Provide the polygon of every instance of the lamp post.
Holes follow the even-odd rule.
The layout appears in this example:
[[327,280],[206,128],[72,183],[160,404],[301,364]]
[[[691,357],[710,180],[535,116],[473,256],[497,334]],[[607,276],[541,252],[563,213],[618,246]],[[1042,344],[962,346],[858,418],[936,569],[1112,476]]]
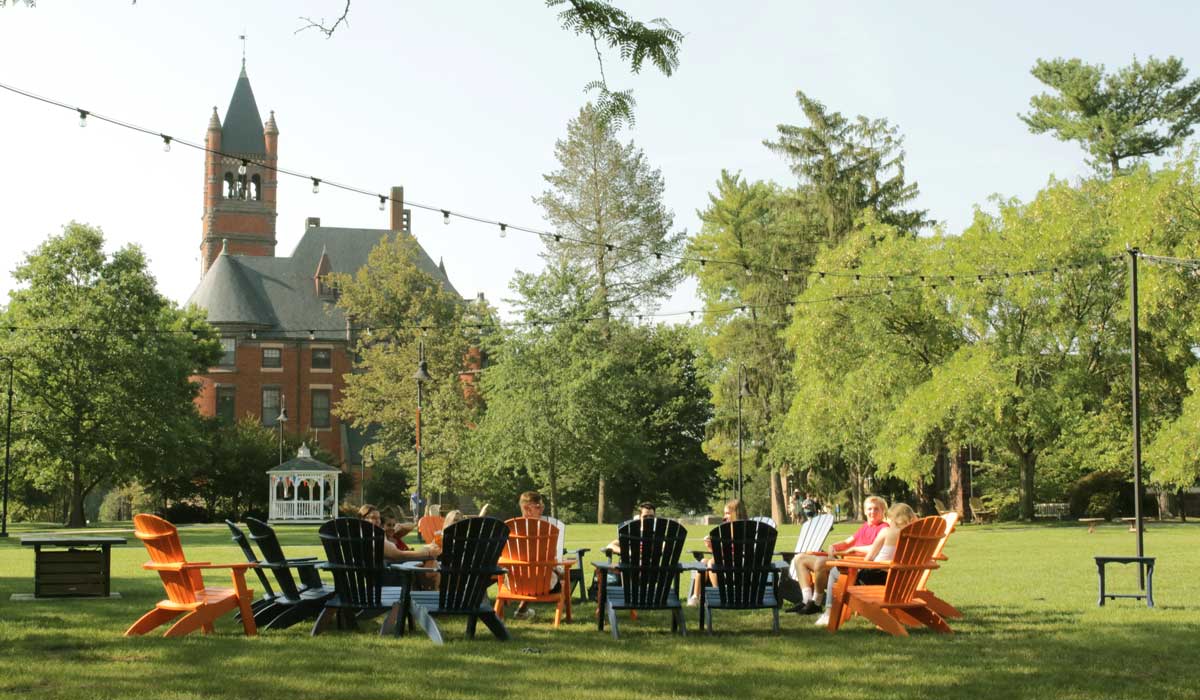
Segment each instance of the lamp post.
[[[417,401],[415,421],[415,444],[417,463],[417,481],[416,490],[418,506],[423,510],[424,504],[422,485],[422,457],[421,428],[421,418],[423,391],[423,385],[431,379],[427,371],[427,365],[424,353],[423,341],[419,341],[418,352],[418,367],[412,378],[416,380],[417,388]],[[422,514],[417,514],[418,519]]]
[[288,419],[286,411],[286,403],[285,396],[281,394],[280,399],[280,412],[276,419],[279,426],[279,465],[283,464],[284,425]]
[[5,444],[5,459],[3,483],[3,510],[0,519],[0,538],[8,537],[7,525],[9,490],[10,467],[11,427],[13,396],[14,365],[11,357],[0,357],[0,361],[7,362],[9,371],[5,433],[6,437]]
[[743,497],[743,434],[742,401],[743,397],[749,396],[749,392],[746,377],[746,369],[744,364],[739,364],[738,369],[738,434],[737,438],[738,446],[738,464],[737,497],[741,501]]

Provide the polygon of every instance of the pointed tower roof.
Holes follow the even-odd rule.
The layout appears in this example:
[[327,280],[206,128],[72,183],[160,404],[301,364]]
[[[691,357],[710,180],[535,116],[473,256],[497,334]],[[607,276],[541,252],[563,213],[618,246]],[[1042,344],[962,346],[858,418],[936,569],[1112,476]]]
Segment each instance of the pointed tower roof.
[[243,65],[226,115],[221,138],[221,150],[226,152],[253,155],[266,155],[263,125],[244,65]]

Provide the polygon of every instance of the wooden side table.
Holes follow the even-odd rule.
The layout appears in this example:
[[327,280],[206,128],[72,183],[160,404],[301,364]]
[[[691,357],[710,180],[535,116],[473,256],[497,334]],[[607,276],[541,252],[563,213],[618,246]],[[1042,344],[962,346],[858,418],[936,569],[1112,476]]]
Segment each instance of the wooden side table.
[[35,551],[35,569],[34,598],[69,597],[110,597],[110,550],[113,545],[123,545],[126,541],[124,537],[84,536],[28,536],[21,539],[22,546],[32,546]]

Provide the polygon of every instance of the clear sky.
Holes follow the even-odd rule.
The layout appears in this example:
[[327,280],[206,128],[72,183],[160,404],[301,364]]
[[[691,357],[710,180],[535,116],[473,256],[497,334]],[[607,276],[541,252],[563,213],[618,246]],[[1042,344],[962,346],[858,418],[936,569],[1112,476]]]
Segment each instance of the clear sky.
[[[537,0],[454,3],[355,1],[348,24],[329,39],[312,31],[296,33],[302,16],[331,18],[340,12],[341,0],[188,3],[120,0],[40,0],[36,8],[0,8],[0,82],[200,143],[214,104],[224,117],[240,68],[243,33],[247,34],[247,70],[263,117],[276,110],[282,167],[380,192],[400,184],[411,201],[537,228],[546,227],[531,198],[543,190],[542,174],[554,169],[553,146],[586,98],[582,86],[599,75],[592,43],[559,29],[556,12]],[[907,175],[921,185],[920,205],[954,234],[992,194],[1029,198],[1053,176],[1071,178],[1086,171],[1079,147],[1029,133],[1016,116],[1041,87],[1028,71],[1038,57],[1077,57],[1116,68],[1136,57],[1177,55],[1200,76],[1200,5],[1189,2],[671,2],[619,0],[617,4],[641,19],[663,16],[686,34],[678,74],[667,79],[651,69],[632,77],[614,54],[605,54],[610,86],[635,90],[637,126],[626,132],[662,171],[676,227],[692,232],[721,168],[788,184],[794,181],[785,163],[761,145],[779,123],[802,122],[793,92],[799,88],[838,112],[888,118],[906,136]],[[160,140],[100,123],[78,128],[78,115],[0,92],[0,294],[12,289],[11,271],[26,254],[72,219],[102,227],[112,248],[131,242],[143,246],[163,293],[182,303],[199,282],[203,155],[179,146],[164,154]],[[513,271],[541,268],[539,237],[461,221],[443,226],[440,215],[413,210],[413,233],[435,260],[441,257],[457,290],[501,303]],[[315,196],[308,181],[280,178],[277,254],[288,255],[302,234],[305,217],[320,216],[324,225],[385,228],[377,200],[325,188]],[[685,283],[662,311],[695,309],[694,285]]]

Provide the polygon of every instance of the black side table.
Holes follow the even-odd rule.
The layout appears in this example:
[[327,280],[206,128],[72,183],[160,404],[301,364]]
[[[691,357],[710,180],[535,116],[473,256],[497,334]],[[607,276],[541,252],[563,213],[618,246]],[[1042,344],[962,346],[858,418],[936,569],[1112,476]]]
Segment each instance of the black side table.
[[22,546],[32,546],[35,551],[35,571],[34,598],[63,597],[110,597],[110,548],[114,545],[124,545],[126,538],[111,536],[28,536],[21,539]]
[[[1148,607],[1154,607],[1152,588],[1153,575],[1155,563],[1155,557],[1121,556],[1095,556],[1099,579],[1099,595],[1098,606],[1104,606],[1106,598],[1111,599],[1124,598],[1145,599]],[[1110,563],[1127,564],[1134,563],[1145,572],[1145,588],[1143,593],[1123,594],[1106,593],[1105,582],[1105,566]]]

